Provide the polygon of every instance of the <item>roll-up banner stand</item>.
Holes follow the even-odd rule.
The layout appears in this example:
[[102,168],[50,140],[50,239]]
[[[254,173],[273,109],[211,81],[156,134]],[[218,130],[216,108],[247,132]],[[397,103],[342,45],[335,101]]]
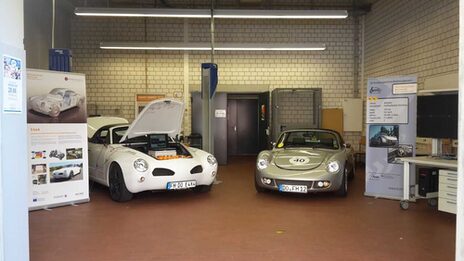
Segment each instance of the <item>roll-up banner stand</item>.
[[72,73],[27,69],[27,107],[29,174],[30,178],[29,187],[29,210],[33,210],[84,202],[89,202],[88,168],[86,94],[85,75]]
[[[368,79],[366,107],[366,177],[366,187],[365,196],[371,196],[392,199],[402,199],[403,193],[403,165],[399,158],[415,156],[416,144],[416,110],[417,78],[413,76],[404,76],[402,77],[396,77],[374,78]],[[415,175],[411,175],[410,185],[410,189],[414,191],[415,183]]]

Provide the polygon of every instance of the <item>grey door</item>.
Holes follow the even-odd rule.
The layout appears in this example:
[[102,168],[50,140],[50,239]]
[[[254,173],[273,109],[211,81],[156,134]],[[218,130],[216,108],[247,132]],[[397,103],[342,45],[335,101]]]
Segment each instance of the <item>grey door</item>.
[[228,116],[227,129],[228,137],[227,141],[228,155],[256,155],[259,151],[259,119],[258,98],[245,98],[243,99],[228,99],[228,107],[227,105]]
[[272,117],[271,121],[272,131],[272,140],[276,141],[281,132],[288,129],[309,128],[321,128],[321,114],[322,92],[320,88],[306,89],[285,89],[279,88],[272,91]]

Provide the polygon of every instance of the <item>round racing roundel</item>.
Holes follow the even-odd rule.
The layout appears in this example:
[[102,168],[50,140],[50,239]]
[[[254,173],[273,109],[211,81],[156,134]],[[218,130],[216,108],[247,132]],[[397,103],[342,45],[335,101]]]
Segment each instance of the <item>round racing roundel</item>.
[[301,165],[308,164],[310,160],[309,157],[303,156],[297,156],[290,158],[289,161],[291,164],[296,165]]

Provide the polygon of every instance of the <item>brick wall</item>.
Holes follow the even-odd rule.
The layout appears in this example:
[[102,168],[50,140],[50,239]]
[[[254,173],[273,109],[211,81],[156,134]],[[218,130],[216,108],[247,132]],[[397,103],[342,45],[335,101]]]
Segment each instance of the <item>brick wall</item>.
[[[72,23],[72,42],[74,70],[87,75],[87,91],[89,106],[97,113],[107,115],[119,115],[130,120],[134,119],[134,97],[136,93],[153,93],[184,99],[184,84],[193,85],[200,85],[200,63],[210,61],[209,52],[189,52],[185,63],[183,52],[101,50],[98,45],[102,41],[175,41],[180,42],[184,40],[184,19],[104,18],[74,17]],[[216,42],[313,43],[324,43],[327,47],[326,51],[293,52],[216,52],[215,61],[219,65],[220,85],[240,86],[250,86],[249,90],[253,91],[252,85],[267,85],[270,91],[276,88],[322,88],[323,107],[340,107],[343,97],[353,97],[353,19],[343,20],[313,20],[309,21],[273,20],[216,20]],[[185,39],[192,42],[209,42],[209,21],[200,19],[189,19]],[[184,133],[190,133],[190,107],[187,111],[184,121]]]
[[418,1],[386,0],[375,3],[370,13],[366,16],[365,25],[365,67],[364,90],[367,83],[367,78],[372,77],[403,75],[416,75],[418,79],[419,89],[423,88],[424,80],[429,77],[452,73],[456,73],[458,69],[458,0],[424,0]]

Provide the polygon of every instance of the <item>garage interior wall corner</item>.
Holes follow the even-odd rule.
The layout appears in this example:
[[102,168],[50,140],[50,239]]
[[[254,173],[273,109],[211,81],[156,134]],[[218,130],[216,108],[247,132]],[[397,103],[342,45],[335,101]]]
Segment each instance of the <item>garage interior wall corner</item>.
[[[7,87],[5,86],[2,72],[2,81],[0,81],[0,92],[2,95],[0,101],[0,192],[0,260],[13,260],[24,261],[29,260],[29,240],[28,217],[27,155],[26,114],[24,109],[19,113],[8,113],[4,112],[3,96]],[[23,1],[0,0],[0,51],[0,57],[2,60],[2,67],[5,55],[21,59],[24,67],[25,59],[23,40],[24,36],[23,9]],[[25,106],[25,92],[24,90],[21,98],[23,109]],[[25,90],[25,81],[23,81],[22,89]]]
[[[28,59],[28,68],[41,69],[48,70],[48,51],[52,46],[52,0],[24,0],[24,31],[25,33],[24,44]],[[71,18],[73,15],[73,6],[70,0],[61,0],[56,2],[55,42],[55,48],[70,48],[71,46],[71,22]]]

